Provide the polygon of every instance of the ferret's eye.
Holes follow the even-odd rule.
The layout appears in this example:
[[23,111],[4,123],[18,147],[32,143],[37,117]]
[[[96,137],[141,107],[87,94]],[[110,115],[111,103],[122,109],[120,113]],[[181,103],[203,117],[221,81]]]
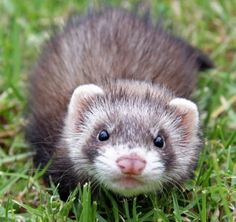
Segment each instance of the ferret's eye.
[[109,134],[106,130],[102,130],[98,135],[98,139],[101,141],[105,141],[109,139]]
[[163,148],[165,144],[165,142],[162,136],[161,135],[157,135],[157,136],[154,140],[153,142],[155,146],[159,148]]

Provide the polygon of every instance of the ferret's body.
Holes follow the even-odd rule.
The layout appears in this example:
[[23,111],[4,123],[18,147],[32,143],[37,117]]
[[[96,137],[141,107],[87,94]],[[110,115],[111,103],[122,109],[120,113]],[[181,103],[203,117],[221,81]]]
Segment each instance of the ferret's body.
[[[161,187],[163,183],[170,181],[182,181],[190,176],[196,164],[199,152],[198,121],[196,108],[190,101],[176,97],[188,98],[193,90],[196,80],[197,71],[211,66],[211,62],[201,53],[181,40],[165,32],[159,27],[155,27],[139,18],[122,10],[113,10],[109,9],[81,20],[75,17],[62,32],[54,36],[45,48],[39,61],[30,78],[30,109],[29,124],[27,134],[29,141],[36,150],[35,162],[37,166],[45,166],[51,158],[52,163],[45,177],[51,176],[55,183],[60,183],[59,190],[63,199],[79,183],[83,183],[88,180],[97,181],[112,190],[125,195],[131,195],[154,190]],[[153,149],[153,141],[160,132],[166,148],[161,151]],[[98,140],[102,130],[104,142]],[[109,135],[109,140],[104,135],[104,129]],[[106,177],[117,173],[117,177],[110,176]],[[190,107],[190,115],[186,114]],[[149,166],[149,160],[154,163]]]

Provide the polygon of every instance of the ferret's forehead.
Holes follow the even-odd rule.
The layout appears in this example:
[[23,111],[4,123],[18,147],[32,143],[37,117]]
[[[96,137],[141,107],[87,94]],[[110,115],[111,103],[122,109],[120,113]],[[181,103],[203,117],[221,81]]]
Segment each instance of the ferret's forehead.
[[[137,100],[118,100],[114,101],[105,101],[102,106],[100,105],[94,107],[92,113],[94,113],[96,117],[96,121],[100,123],[104,123],[111,128],[115,127],[119,125],[120,128],[127,129],[131,130],[132,128],[143,129],[147,128],[151,130],[153,128],[157,129],[167,122],[172,118],[174,118],[172,111],[167,108],[166,104],[155,102],[157,103],[151,103],[147,101]],[[153,134],[155,132],[152,130]]]
[[165,104],[161,103],[152,103],[147,101],[137,100],[124,101],[120,100],[122,101],[116,101],[111,104],[111,103],[106,105],[108,105],[107,110],[116,115],[121,119],[127,119],[127,117],[132,118],[139,120],[146,120],[151,118],[155,118],[156,119],[164,113],[162,112],[168,113],[169,111],[165,108]]

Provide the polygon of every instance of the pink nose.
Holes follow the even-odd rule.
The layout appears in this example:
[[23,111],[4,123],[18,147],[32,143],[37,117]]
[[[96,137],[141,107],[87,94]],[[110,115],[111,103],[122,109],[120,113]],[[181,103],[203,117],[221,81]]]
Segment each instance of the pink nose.
[[146,165],[146,161],[142,158],[135,154],[129,154],[131,155],[126,155],[122,156],[116,160],[116,162],[122,173],[127,174],[140,175],[144,169]]

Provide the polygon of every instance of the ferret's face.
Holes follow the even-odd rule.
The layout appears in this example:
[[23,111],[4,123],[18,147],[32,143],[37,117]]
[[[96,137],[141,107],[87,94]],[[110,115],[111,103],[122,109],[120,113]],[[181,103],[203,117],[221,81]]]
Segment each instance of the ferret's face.
[[[178,182],[189,177],[193,170],[197,160],[199,151],[198,126],[198,114],[195,105],[190,101],[183,99],[174,99],[166,98],[166,102],[159,98],[147,97],[130,97],[122,98],[122,96],[112,97],[106,96],[102,89],[93,85],[85,85],[77,88],[77,92],[73,94],[70,104],[64,132],[65,140],[67,144],[69,153],[69,157],[73,163],[76,172],[83,174],[86,173],[95,181],[116,192],[126,196],[149,192],[161,189],[166,182]],[[86,93],[90,96],[84,99]]]

